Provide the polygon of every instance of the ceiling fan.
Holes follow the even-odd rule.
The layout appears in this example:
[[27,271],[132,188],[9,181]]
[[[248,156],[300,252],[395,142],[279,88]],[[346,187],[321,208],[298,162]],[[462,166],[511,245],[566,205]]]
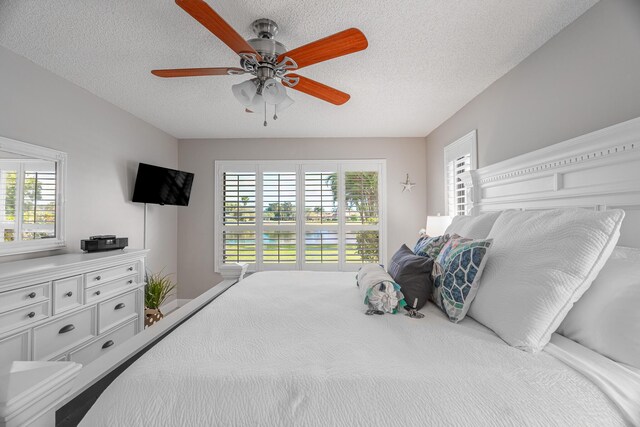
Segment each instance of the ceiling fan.
[[267,104],[275,106],[274,119],[277,119],[277,114],[295,102],[287,95],[285,86],[307,94],[336,105],[342,105],[350,99],[350,95],[313,80],[291,72],[307,66],[363,50],[367,48],[368,42],[363,33],[354,27],[288,51],[284,45],[274,39],[278,31],[277,23],[269,19],[259,19],[253,22],[252,28],[257,37],[249,40],[244,39],[217,13],[203,0],[175,0],[177,5],[199,22],[240,56],[240,67],[194,68],[152,70],[152,74],[161,77],[185,77],[252,74],[254,78],[232,86],[233,95],[244,105],[247,112],[264,112],[265,116],[264,126],[267,126],[266,115]]

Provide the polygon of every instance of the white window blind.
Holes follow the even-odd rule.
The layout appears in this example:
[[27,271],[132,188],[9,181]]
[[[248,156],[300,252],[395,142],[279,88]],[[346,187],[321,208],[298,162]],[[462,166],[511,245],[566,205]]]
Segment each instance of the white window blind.
[[445,171],[445,205],[447,208],[447,215],[454,216],[467,214],[470,202],[465,186],[461,178],[462,174],[476,167],[476,148],[477,144],[476,131],[474,130],[453,143],[445,147],[444,151]]
[[384,255],[383,183],[385,162],[381,160],[353,161],[311,161],[274,162],[266,161],[249,162],[216,161],[217,188],[216,193],[216,267],[222,263],[237,262],[248,262],[252,271],[275,269],[310,269],[355,270],[363,263],[380,262]]

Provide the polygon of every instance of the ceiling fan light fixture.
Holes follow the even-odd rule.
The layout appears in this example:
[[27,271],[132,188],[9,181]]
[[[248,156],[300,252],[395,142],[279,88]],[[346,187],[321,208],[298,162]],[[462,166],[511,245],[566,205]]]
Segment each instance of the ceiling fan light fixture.
[[286,89],[283,85],[272,78],[265,80],[262,91],[262,95],[265,101],[269,104],[276,105],[284,101],[287,97]]
[[280,103],[276,104],[275,109],[275,111],[276,115],[289,107],[294,104],[295,101],[285,93],[285,97]]
[[257,79],[252,79],[232,86],[232,91],[235,97],[240,103],[246,107],[249,107],[253,105],[253,101],[256,96],[258,90]]
[[256,113],[261,113],[265,111],[265,102],[264,98],[261,94],[257,94],[252,98],[252,103],[249,107],[250,110]]

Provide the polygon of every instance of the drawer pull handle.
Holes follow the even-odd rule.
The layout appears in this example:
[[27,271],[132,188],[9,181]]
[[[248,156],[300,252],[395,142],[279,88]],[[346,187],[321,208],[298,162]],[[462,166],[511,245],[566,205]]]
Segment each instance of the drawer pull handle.
[[101,276],[96,276],[95,279],[96,280],[98,281],[101,280]]
[[134,270],[134,266],[133,268],[132,266],[128,268],[128,271],[133,271]]
[[72,293],[74,292],[70,291],[65,294],[67,297],[70,297],[74,294]]
[[72,324],[70,324],[63,327],[59,330],[59,334],[61,334],[69,332],[75,329],[75,326]]
[[102,345],[102,349],[105,349],[110,347],[115,344],[113,340],[109,340]]
[[26,315],[30,318],[33,318],[34,317],[36,313],[32,311],[33,312],[31,312]]
[[95,295],[100,295],[101,293],[101,291],[99,290],[95,292]]
[[28,294],[28,297],[32,299],[36,297],[38,295],[34,292],[30,292],[32,293]]
[[133,282],[133,280],[128,280],[127,284],[132,284]]
[[117,304],[114,308],[114,310],[118,310],[124,308],[125,308],[125,304],[124,303],[121,303]]

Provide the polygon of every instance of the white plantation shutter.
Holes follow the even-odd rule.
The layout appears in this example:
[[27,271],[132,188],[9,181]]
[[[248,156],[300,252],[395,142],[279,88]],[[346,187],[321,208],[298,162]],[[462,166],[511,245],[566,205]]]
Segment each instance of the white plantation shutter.
[[471,154],[466,154],[449,162],[447,174],[448,178],[448,209],[449,215],[464,215],[467,213],[467,209],[469,202],[465,187],[460,177],[463,172],[470,170],[471,162]]
[[265,166],[262,173],[262,188],[261,192],[262,198],[262,229],[258,231],[262,237],[261,263],[262,269],[279,268],[294,268],[297,261],[297,174],[295,166],[285,165],[274,166],[270,168]]
[[305,186],[304,190],[305,212],[305,224],[337,224],[338,220],[337,202],[331,185],[332,181],[337,180],[337,171],[329,171],[325,172],[305,172]]
[[228,172],[224,173],[223,205],[224,225],[232,226],[249,225],[255,224],[256,216],[256,185],[255,181],[256,177],[256,173]]
[[39,161],[34,161],[30,159],[19,159],[15,160],[0,160],[0,242],[17,241],[29,241],[56,237],[57,188],[56,167],[53,162]]
[[340,244],[338,208],[339,174],[337,164],[325,165],[326,170],[322,170],[322,165],[315,166],[308,166],[304,172],[304,198],[305,208],[304,231],[304,263],[311,265],[307,268],[319,269],[323,268],[337,270],[340,262]]
[[305,231],[305,262],[311,264],[333,264],[337,265],[339,261],[339,236],[337,230],[323,230],[320,229],[312,231]]
[[345,235],[345,262],[351,264],[380,263],[379,248],[379,196],[380,192],[379,185],[379,170],[348,170],[344,172],[344,177]]
[[222,256],[223,262],[244,262],[254,264],[256,259],[256,173],[251,171],[241,172],[230,171],[223,173],[222,178],[222,242]]
[[445,169],[445,195],[447,211],[446,214],[452,216],[467,214],[470,202],[465,186],[461,179],[461,174],[470,170],[476,168],[476,150],[477,144],[476,131],[474,130],[453,143],[445,147],[444,151]]
[[366,231],[352,231],[345,233],[345,262],[351,264],[376,263],[380,263],[380,253],[379,240],[380,236],[378,230],[368,230]]
[[384,160],[356,161],[312,161],[270,161],[254,162],[216,161],[218,184],[216,195],[216,265],[227,262],[248,262],[252,271],[275,269],[357,270],[360,264],[381,261],[384,251],[384,231],[383,198]]
[[256,263],[256,235],[255,231],[245,231],[223,230],[223,261],[226,263],[231,262]]
[[22,192],[23,196],[22,217],[22,240],[33,240],[39,238],[50,238],[55,237],[56,187],[56,177],[55,170],[40,170],[28,167],[24,174],[23,187]]
[[17,186],[22,184],[18,182],[19,170],[20,168],[18,164],[12,164],[8,162],[2,162],[0,166],[0,241],[3,242],[15,241],[18,233],[20,213],[20,205],[17,201],[16,195],[20,193]]

